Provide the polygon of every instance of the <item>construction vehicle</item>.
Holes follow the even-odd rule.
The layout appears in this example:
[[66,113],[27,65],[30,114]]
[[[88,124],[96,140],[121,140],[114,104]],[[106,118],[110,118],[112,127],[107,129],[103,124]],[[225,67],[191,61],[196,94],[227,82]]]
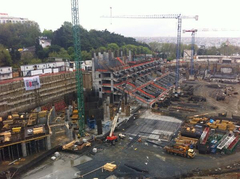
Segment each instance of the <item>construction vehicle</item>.
[[[119,117],[121,113],[122,108],[121,107],[122,101],[125,95],[124,95],[125,93],[123,89],[122,91],[122,95],[119,101],[119,103],[117,109],[116,108],[117,113],[114,118],[112,122],[111,129],[109,135],[109,137],[108,135],[106,139],[109,143],[110,141],[112,145],[116,144],[114,143],[117,142],[118,138],[118,136],[114,135],[114,131],[117,125]],[[124,139],[126,137],[125,135],[120,133],[119,136],[120,139]],[[126,83],[125,84],[126,86]],[[125,90],[125,87],[124,88]]]
[[114,133],[115,127],[116,129],[117,122],[119,118],[121,112],[121,108],[118,108],[117,114],[115,116],[112,122],[111,129],[109,135],[106,140],[109,142],[111,142],[112,145],[116,144],[114,143],[117,142],[118,136],[115,136]]
[[191,159],[195,157],[196,153],[195,153],[194,149],[192,149],[187,145],[173,145],[171,146],[165,146],[164,149],[167,153],[171,154],[178,155],[189,158],[191,158]]

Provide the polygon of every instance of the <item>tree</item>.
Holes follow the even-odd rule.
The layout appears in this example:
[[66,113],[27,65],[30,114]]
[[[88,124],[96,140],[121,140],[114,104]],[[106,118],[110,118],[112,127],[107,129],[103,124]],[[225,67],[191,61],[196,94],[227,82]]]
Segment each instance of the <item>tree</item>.
[[161,50],[161,44],[157,42],[150,42],[149,45],[151,50],[155,52],[160,52]]
[[86,51],[81,51],[81,53],[82,61],[91,60],[92,57],[90,53]]
[[38,24],[37,24],[30,22],[27,22],[23,23],[9,23],[1,24],[0,29],[0,44],[3,44],[5,47],[10,48],[18,49],[19,48],[33,46],[35,45],[35,40],[40,34],[40,30]]
[[107,48],[103,46],[102,46],[98,48],[97,51],[102,53],[107,51]]
[[45,28],[41,35],[48,38],[48,39],[52,39],[53,37],[53,31],[51,30],[47,30]]
[[0,65],[1,67],[6,66],[11,66],[12,64],[12,60],[9,52],[4,46],[0,44]]
[[69,47],[67,51],[70,57],[70,60],[74,60],[74,55],[75,57],[74,52],[74,47]]
[[143,54],[141,53],[146,54],[152,54],[152,52],[149,48],[140,46],[141,52],[139,53]]
[[54,52],[49,53],[49,57],[56,57],[66,59],[70,59],[70,56],[67,51],[63,48],[61,48],[59,52],[54,51]]
[[71,46],[73,46],[73,41],[72,24],[69,22],[64,22],[64,23],[60,28],[53,32],[52,43],[52,44],[57,45],[65,49],[66,49]]
[[107,45],[107,49],[112,51],[113,52],[117,51],[118,49],[119,51],[119,46],[115,43],[111,43]]
[[30,62],[34,57],[32,53],[30,52],[22,52],[21,55],[21,60],[20,64],[24,64],[25,65],[30,63]]
[[42,60],[41,59],[37,59],[33,58],[35,59],[31,59],[28,64],[37,64],[42,63]]

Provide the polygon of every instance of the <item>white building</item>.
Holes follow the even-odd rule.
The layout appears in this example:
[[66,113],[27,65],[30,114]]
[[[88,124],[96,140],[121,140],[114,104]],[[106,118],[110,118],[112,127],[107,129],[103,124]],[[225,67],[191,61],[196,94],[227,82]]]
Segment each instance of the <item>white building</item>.
[[85,60],[87,61],[83,61],[81,65],[81,68],[84,70],[88,71],[92,71],[92,60]]
[[12,67],[0,67],[0,80],[9,79],[13,78],[12,77]]
[[44,48],[51,46],[51,40],[46,37],[39,37],[39,45],[43,46],[41,47]]
[[0,13],[0,24],[9,23],[19,23],[30,22],[30,20],[26,19],[28,18],[14,17],[10,16],[6,13]]
[[[87,61],[82,61],[81,64],[81,68],[86,71],[92,71],[92,60],[85,60]],[[69,61],[71,62],[66,62],[66,71],[72,71],[76,70],[76,66],[74,61]]]

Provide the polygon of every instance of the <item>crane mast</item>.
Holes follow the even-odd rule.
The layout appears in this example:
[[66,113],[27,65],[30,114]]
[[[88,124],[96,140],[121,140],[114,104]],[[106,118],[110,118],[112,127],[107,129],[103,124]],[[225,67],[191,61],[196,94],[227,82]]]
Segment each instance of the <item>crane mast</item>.
[[110,16],[102,16],[102,18],[124,18],[141,19],[177,19],[178,21],[177,38],[177,43],[176,60],[176,72],[175,87],[178,88],[179,86],[178,81],[179,83],[179,62],[181,54],[181,35],[182,23],[182,19],[193,19],[198,20],[198,15],[194,16],[183,16],[180,14],[168,14],[150,15],[124,15],[112,16],[112,12]]
[[195,41],[195,34],[197,31],[197,29],[193,29],[191,30],[183,30],[184,34],[186,32],[191,32],[192,39],[191,42],[191,55],[190,70],[190,75],[193,76],[194,74],[194,61],[195,47],[194,49]]
[[175,83],[175,87],[178,88],[179,86],[178,81],[179,83],[179,63],[181,51],[181,36],[182,20],[181,15],[179,15],[177,19],[178,19],[178,23],[177,36],[177,46],[176,51],[177,49],[176,56],[176,76]]
[[85,119],[84,102],[83,83],[83,79],[81,67],[81,60],[82,62],[81,55],[81,49],[80,32],[79,13],[79,9],[78,0],[71,0],[71,6],[72,20],[73,30],[74,50],[75,54],[74,58],[76,70],[75,75],[76,79],[77,93],[77,102],[78,116],[79,134],[80,136],[84,136],[85,132],[84,123],[85,125]]

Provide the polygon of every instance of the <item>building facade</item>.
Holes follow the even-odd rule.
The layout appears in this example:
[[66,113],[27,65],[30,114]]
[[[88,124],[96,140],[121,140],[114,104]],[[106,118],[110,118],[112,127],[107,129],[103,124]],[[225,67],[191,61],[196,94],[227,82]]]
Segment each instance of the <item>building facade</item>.
[[30,20],[26,18],[18,17],[9,16],[7,13],[0,13],[0,24],[9,23],[21,23],[30,22]]
[[12,67],[0,67],[0,80],[11,79],[12,77]]

